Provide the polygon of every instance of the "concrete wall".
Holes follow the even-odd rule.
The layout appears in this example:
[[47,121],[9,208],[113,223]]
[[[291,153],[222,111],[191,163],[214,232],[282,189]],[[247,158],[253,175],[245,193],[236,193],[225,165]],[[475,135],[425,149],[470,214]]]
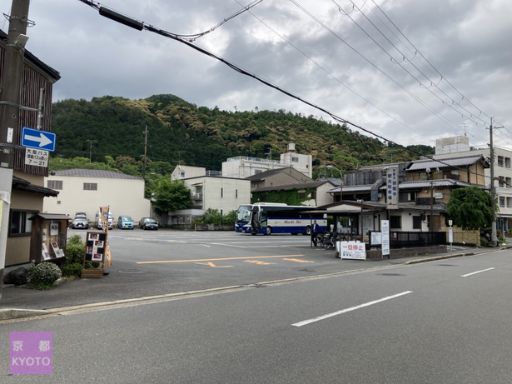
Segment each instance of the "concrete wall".
[[[73,217],[76,212],[86,212],[89,220],[93,222],[98,211],[100,206],[109,206],[115,221],[119,215],[131,216],[136,222],[142,217],[150,215],[150,201],[144,198],[144,181],[141,179],[134,179],[81,177],[67,176],[50,176],[44,179],[46,187],[48,180],[63,180],[63,188],[60,192],[58,197],[44,197],[43,212],[66,214]],[[83,190],[84,183],[97,183],[97,190]]]
[[316,191],[316,204],[317,206],[321,206],[329,204],[333,202],[334,201],[333,196],[327,191],[331,190],[334,186],[333,185],[329,183],[325,183],[318,187]]

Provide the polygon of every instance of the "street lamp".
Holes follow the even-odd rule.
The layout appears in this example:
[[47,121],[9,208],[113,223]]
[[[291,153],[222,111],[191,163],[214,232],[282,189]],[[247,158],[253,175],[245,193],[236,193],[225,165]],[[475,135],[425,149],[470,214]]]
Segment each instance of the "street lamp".
[[342,200],[342,180],[343,178],[342,171],[338,168],[331,164],[329,164],[325,166],[327,167],[325,168],[332,169],[333,169],[339,172],[340,178],[340,186],[339,184],[340,190],[340,203]]

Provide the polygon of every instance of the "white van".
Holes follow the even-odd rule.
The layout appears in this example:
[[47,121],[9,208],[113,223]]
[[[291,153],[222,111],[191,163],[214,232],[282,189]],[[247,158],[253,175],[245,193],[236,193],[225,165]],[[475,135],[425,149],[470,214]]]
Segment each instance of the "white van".
[[[99,220],[101,213],[99,212],[96,213],[95,222],[97,229],[103,229],[102,221]],[[108,215],[108,229],[112,229],[113,227],[113,216],[111,212],[109,210]]]

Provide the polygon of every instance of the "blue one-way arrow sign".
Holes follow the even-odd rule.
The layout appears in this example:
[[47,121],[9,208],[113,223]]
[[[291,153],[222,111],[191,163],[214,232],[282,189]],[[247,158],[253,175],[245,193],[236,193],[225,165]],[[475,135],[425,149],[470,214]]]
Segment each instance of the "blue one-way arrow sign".
[[22,132],[22,138],[21,145],[26,147],[44,150],[52,152],[55,151],[56,140],[56,136],[53,132],[42,131],[26,127],[23,127]]

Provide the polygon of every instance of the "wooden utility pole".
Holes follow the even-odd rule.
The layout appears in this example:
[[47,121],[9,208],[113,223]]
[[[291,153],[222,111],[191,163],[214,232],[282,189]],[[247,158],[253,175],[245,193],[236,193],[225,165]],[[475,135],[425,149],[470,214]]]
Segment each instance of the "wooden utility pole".
[[12,2],[7,42],[4,52],[4,63],[0,89],[0,174],[1,178],[0,187],[0,285],[3,280],[3,272],[5,265],[5,259],[9,224],[8,221],[12,188],[13,147],[20,144],[16,141],[19,137],[20,123],[19,114],[21,107],[21,92],[24,64],[24,49],[27,38],[26,33],[28,22],[29,0],[13,0]]
[[144,150],[143,169],[143,178],[145,178],[146,169],[147,165],[147,154],[148,136],[148,128],[146,123],[144,132]]

